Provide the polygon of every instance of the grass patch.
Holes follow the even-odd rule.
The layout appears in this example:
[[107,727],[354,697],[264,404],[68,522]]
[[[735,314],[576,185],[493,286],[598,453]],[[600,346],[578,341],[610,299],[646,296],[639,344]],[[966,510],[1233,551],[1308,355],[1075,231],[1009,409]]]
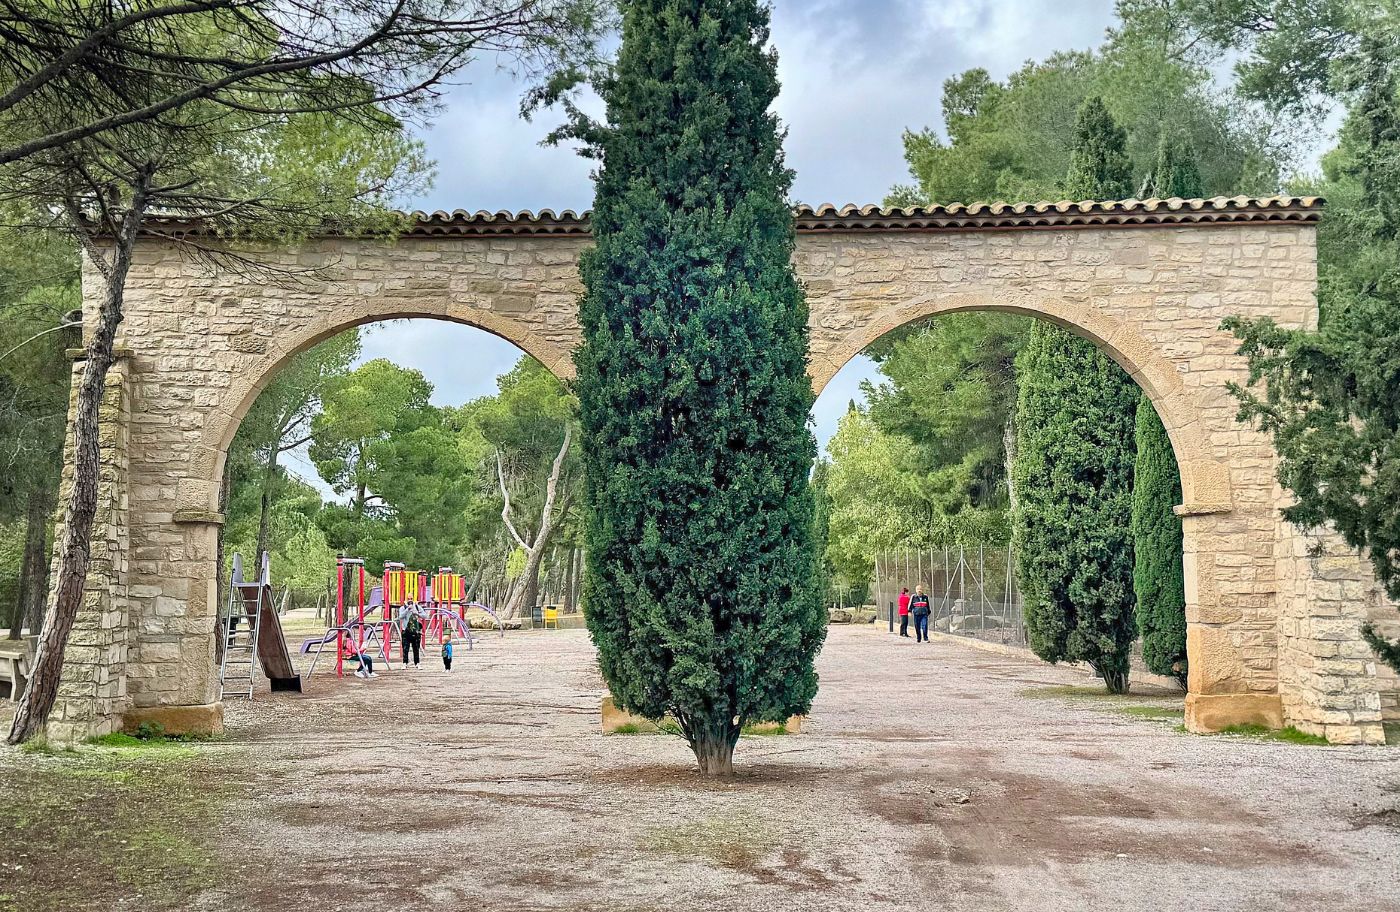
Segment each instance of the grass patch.
[[1166,721],[1180,719],[1184,711],[1180,708],[1144,705],[1138,705],[1121,707],[1119,711],[1129,716],[1157,721]]
[[751,723],[744,726],[741,731],[741,736],[752,737],[763,737],[780,736],[789,734],[786,721],[775,723]]
[[1067,685],[1058,685],[1029,688],[1021,692],[1022,696],[1037,699],[1121,699],[1126,695],[1118,695],[1110,694],[1103,686]]
[[1330,743],[1324,737],[1302,731],[1291,725],[1281,729],[1273,729],[1254,724],[1240,724],[1229,726],[1218,732],[1210,733],[1192,733],[1182,724],[1175,727],[1175,731],[1182,734],[1200,734],[1204,737],[1216,737],[1222,735],[1228,735],[1262,741],[1285,743],[1309,746],[1326,746]]
[[211,881],[217,862],[207,843],[226,785],[219,772],[200,763],[195,746],[167,739],[147,740],[125,735],[100,738],[78,749],[58,749],[42,743],[0,757],[0,772],[8,786],[0,795],[0,831],[7,833],[0,845],[0,871],[6,872],[0,887],[0,910],[6,912],[61,912],[82,908],[137,908],[154,911],[188,908],[190,899]]
[[22,743],[18,749],[21,753],[28,755],[51,756],[59,756],[76,754],[76,748],[71,745],[54,745],[41,735]]
[[754,866],[771,845],[771,840],[762,820],[751,813],[742,811],[734,814],[714,815],[672,826],[657,828],[649,832],[642,842],[643,849],[677,856],[701,859],[723,867],[744,869]]
[[1034,699],[1055,699],[1095,705],[1096,709],[1107,710],[1133,717],[1153,721],[1181,720],[1184,710],[1181,702],[1159,692],[1145,693],[1111,694],[1103,686],[1085,685],[1062,685],[1032,688],[1022,691],[1022,696]]
[[622,723],[607,734],[632,735],[650,735],[659,734],[682,735],[681,729],[678,724],[672,720],[664,719],[660,723],[640,722],[630,722]]
[[1262,740],[1313,746],[1325,746],[1329,743],[1325,737],[1305,732],[1291,726],[1280,729],[1271,729],[1264,726],[1249,724],[1227,726],[1219,734],[1233,735]]

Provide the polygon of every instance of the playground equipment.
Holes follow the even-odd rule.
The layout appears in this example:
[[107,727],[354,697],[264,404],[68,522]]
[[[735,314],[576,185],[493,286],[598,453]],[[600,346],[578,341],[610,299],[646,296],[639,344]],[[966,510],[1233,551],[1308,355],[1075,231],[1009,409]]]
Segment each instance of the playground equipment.
[[363,559],[337,557],[334,612],[324,633],[304,639],[300,646],[301,655],[314,654],[305,676],[310,679],[327,647],[335,649],[337,677],[345,675],[345,658],[363,653],[381,658],[388,668],[396,643],[402,650],[404,607],[413,603],[422,617],[422,644],[443,643],[449,633],[468,650],[473,650],[475,637],[466,615],[469,610],[478,610],[491,617],[503,637],[506,625],[489,606],[476,602],[467,602],[465,580],[450,567],[441,567],[433,574],[410,570],[400,563],[386,561],[382,585],[368,588]]
[[270,579],[270,558],[265,551],[261,556],[259,573],[256,580],[244,580],[242,556],[236,553],[233,558],[229,592],[226,609],[220,620],[223,645],[219,677],[221,699],[231,695],[245,696],[251,700],[254,696],[257,669],[260,665],[270,682],[272,691],[301,691],[301,680],[292,663],[281,628]]
[[[382,587],[374,587],[366,599],[366,576],[363,559],[338,556],[336,568],[336,602],[332,621],[323,635],[303,640],[301,654],[315,653],[306,674],[308,679],[312,676],[326,646],[335,643],[337,677],[344,675],[346,655],[378,654],[388,666],[388,620]],[[354,590],[356,597],[353,617],[347,617],[349,607],[346,590],[348,569],[356,576]],[[373,621],[368,617],[377,609],[381,614],[380,622]]]

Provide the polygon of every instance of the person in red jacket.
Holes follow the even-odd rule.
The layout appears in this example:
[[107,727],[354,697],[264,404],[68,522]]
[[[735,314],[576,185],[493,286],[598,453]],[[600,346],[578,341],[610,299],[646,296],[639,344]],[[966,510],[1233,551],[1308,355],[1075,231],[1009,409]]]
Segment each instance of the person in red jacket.
[[909,635],[908,631],[910,595],[909,591],[907,587],[903,587],[898,597],[898,613],[900,621],[900,628],[899,635],[907,638]]

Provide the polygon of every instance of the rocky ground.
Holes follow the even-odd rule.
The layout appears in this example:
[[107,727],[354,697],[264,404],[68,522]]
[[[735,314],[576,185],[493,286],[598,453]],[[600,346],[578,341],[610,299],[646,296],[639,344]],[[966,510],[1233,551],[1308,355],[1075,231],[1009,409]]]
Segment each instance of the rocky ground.
[[[1400,909],[1400,753],[1392,748],[1336,748],[1179,732],[1179,699],[1160,690],[1128,700],[1102,698],[1081,673],[944,643],[920,646],[871,627],[833,627],[820,662],[822,689],[802,735],[744,738],[737,781],[699,779],[683,741],[668,735],[602,735],[597,720],[602,687],[584,631],[540,631],[485,637],[446,674],[434,654],[418,671],[394,667],[371,682],[316,673],[304,693],[229,705],[227,740],[187,747],[163,763],[138,750],[102,768],[137,771],[115,800],[100,795],[49,814],[44,836],[12,828],[0,857],[6,879],[67,877],[64,909],[163,908],[202,910],[560,909],[1143,910]],[[139,852],[126,844],[104,807],[141,809],[186,839]],[[91,747],[74,758],[0,754],[22,788],[44,788],[34,777],[97,760]],[[116,875],[75,880],[69,865],[32,863],[55,838],[76,864],[110,855]],[[41,909],[44,895],[0,887],[0,908]],[[190,805],[189,792],[203,797],[199,813],[166,814],[166,794]]]

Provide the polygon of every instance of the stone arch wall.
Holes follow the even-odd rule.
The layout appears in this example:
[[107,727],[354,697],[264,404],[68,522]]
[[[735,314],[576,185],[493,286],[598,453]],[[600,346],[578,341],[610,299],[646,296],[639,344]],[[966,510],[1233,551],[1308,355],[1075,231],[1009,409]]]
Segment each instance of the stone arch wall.
[[[1311,564],[1305,538],[1278,518],[1286,498],[1275,482],[1275,455],[1268,439],[1239,424],[1227,383],[1247,380],[1234,338],[1219,327],[1227,316],[1270,317],[1283,326],[1315,326],[1316,242],[1311,224],[1234,224],[1163,225],[1137,231],[1108,226],[1038,227],[990,232],[831,233],[801,238],[796,256],[812,310],[812,374],[818,389],[863,348],[896,327],[937,314],[971,310],[1014,312],[1046,319],[1093,341],[1119,363],[1150,396],[1168,430],[1181,467],[1190,673],[1186,724],[1202,732],[1237,723],[1296,724],[1340,741],[1377,741],[1382,737],[1374,662],[1356,633],[1367,612],[1357,558],[1328,537],[1330,569]],[[1320,639],[1335,634],[1344,647]]]
[[[1228,314],[1269,315],[1283,325],[1307,326],[1315,320],[1315,205],[1308,201],[1216,201],[958,207],[911,211],[799,209],[795,267],[807,287],[811,316],[811,375],[819,390],[847,360],[895,326],[940,313],[989,308],[1045,317],[1095,340],[1138,380],[1162,414],[1182,466],[1191,672],[1188,723],[1202,730],[1242,721],[1299,723],[1339,740],[1376,740],[1380,732],[1374,668],[1357,667],[1357,607],[1347,599],[1366,579],[1339,553],[1325,569],[1276,517],[1282,496],[1273,483],[1273,453],[1266,440],[1236,425],[1224,381],[1243,378],[1243,367],[1219,321]],[[111,402],[103,420],[108,454],[103,523],[110,561],[95,562],[89,601],[66,659],[65,684],[54,726],[56,737],[87,735],[153,718],[173,729],[217,727],[213,630],[221,594],[214,591],[219,482],[225,452],[247,407],[289,356],[342,329],[381,318],[432,317],[476,325],[517,344],[564,378],[577,340],[578,255],[589,244],[587,220],[577,215],[426,215],[396,244],[341,238],[316,239],[295,250],[259,254],[286,282],[215,269],[183,256],[180,244],[155,237],[143,243],[132,269]],[[1344,571],[1356,579],[1342,587],[1326,577]]]

